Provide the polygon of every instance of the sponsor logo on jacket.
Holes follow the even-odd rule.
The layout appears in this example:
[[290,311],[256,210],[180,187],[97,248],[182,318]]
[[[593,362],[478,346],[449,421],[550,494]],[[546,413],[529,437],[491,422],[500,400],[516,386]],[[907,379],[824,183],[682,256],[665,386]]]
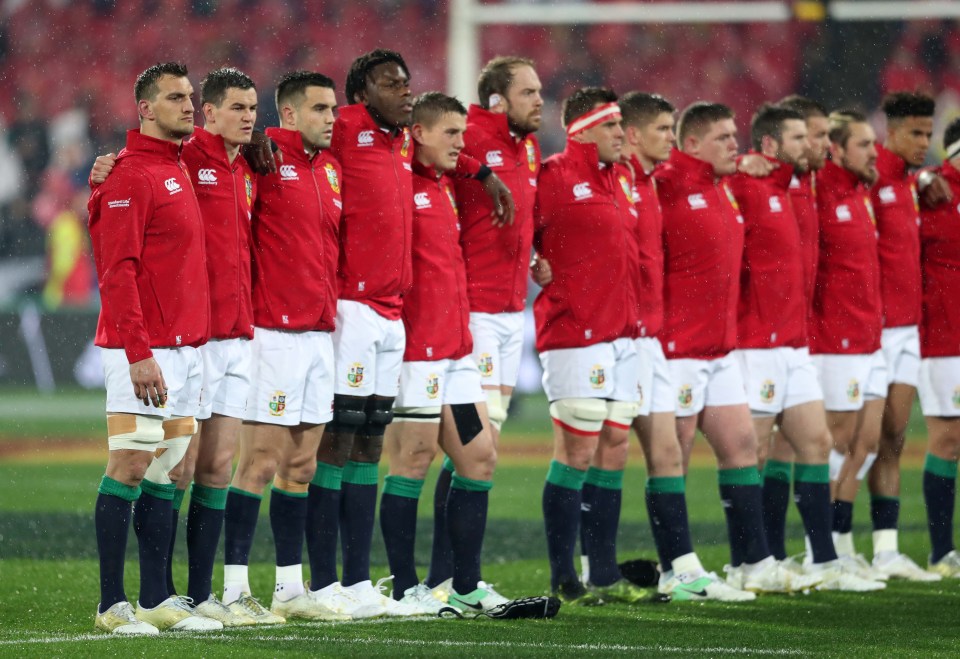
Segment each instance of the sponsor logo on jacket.
[[359,147],[363,147],[370,146],[374,143],[374,130],[366,130],[358,133],[357,144]]
[[429,194],[425,192],[419,192],[414,195],[414,201],[417,209],[426,209],[432,207],[431,200]]
[[589,182],[582,182],[574,185],[573,188],[573,194],[576,200],[581,200],[591,198],[594,196]]
[[485,157],[487,166],[493,167],[502,166],[503,164],[503,158],[501,150],[492,150],[487,152]]
[[164,183],[165,188],[170,192],[171,196],[178,193],[182,191],[181,185],[177,182],[176,178],[171,177],[165,180]]
[[297,171],[294,165],[287,164],[280,166],[279,171],[282,181],[290,181],[299,180],[299,176]]
[[204,185],[217,185],[218,181],[215,169],[205,168],[198,170],[197,176],[199,184]]

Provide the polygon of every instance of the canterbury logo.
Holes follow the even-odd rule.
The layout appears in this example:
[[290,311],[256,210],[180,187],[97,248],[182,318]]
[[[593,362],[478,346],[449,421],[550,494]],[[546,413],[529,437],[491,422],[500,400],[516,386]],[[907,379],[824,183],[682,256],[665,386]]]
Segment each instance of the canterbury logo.
[[180,185],[175,178],[169,178],[164,181],[164,185],[171,194],[175,194],[181,191],[182,189]]
[[217,180],[216,173],[214,169],[199,169],[198,172],[198,179],[199,183],[204,184],[216,184]]
[[374,131],[369,130],[365,131],[361,131],[358,135],[358,140],[357,142],[358,146],[368,146],[373,144],[374,140]]
[[279,169],[281,180],[298,180],[299,178],[296,168],[292,165],[281,165]]
[[576,200],[580,200],[592,197],[593,195],[592,190],[589,183],[584,182],[573,185],[573,193]]
[[486,164],[489,166],[499,166],[503,165],[503,161],[502,152],[499,150],[491,150],[486,153]]
[[702,193],[695,193],[688,195],[688,203],[691,209],[695,210],[707,208],[708,205]]
[[417,209],[425,209],[431,207],[431,201],[429,195],[425,192],[419,192],[414,195],[414,201]]

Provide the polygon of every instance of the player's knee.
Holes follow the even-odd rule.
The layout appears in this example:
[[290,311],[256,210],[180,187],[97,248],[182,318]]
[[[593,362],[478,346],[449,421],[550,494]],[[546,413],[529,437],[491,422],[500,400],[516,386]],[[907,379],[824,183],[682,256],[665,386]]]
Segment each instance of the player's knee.
[[683,456],[679,443],[675,441],[656,441],[651,444],[649,470],[651,476],[667,476],[676,475],[682,473]]
[[607,416],[607,408],[606,401],[600,399],[586,398],[569,398],[557,400],[550,404],[550,416],[563,427],[575,432],[593,434],[598,434]]
[[334,395],[333,414],[333,419],[326,425],[325,432],[350,437],[356,434],[366,423],[366,412],[367,398],[342,395]]
[[624,430],[624,436],[628,435],[630,427],[639,412],[639,404],[635,402],[621,401],[606,401],[607,412],[605,421],[616,428]]
[[365,422],[357,434],[367,437],[383,437],[386,427],[390,424],[393,419],[393,413],[392,409],[394,398],[369,397],[366,402],[365,413],[366,417]]
[[196,482],[207,487],[216,488],[223,488],[229,486],[233,457],[233,450],[227,450],[219,451],[212,455],[206,456],[204,460],[196,462],[193,478]]
[[375,463],[379,462],[382,452],[384,439],[383,435],[377,436],[364,436],[358,435],[355,439],[351,450],[349,460],[354,462],[369,463]]

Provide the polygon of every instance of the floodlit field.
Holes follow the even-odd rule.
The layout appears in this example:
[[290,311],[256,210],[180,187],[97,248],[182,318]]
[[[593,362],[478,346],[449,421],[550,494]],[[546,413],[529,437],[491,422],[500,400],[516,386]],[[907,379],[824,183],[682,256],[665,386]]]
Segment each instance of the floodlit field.
[[[892,583],[887,590],[871,596],[833,593],[763,597],[755,603],[732,605],[712,603],[565,608],[551,621],[432,620],[294,624],[272,629],[241,630],[203,637],[170,633],[155,639],[116,639],[92,632],[97,595],[97,566],[91,512],[106,446],[100,440],[102,394],[74,394],[43,398],[34,393],[2,391],[0,401],[0,656],[271,656],[566,656],[694,655],[719,656],[956,656],[959,636],[960,581],[925,585]],[[545,402],[534,398],[522,401],[505,441],[491,504],[485,552],[485,578],[508,596],[541,594],[549,585],[539,500],[549,453]],[[727,556],[724,521],[717,494],[715,469],[701,446],[689,479],[689,502],[694,542],[707,568],[720,571]],[[928,544],[921,491],[922,425],[913,424],[905,474],[900,547],[924,565]],[[636,450],[625,483],[623,520],[619,544],[621,558],[655,555],[644,512],[642,463]],[[265,502],[252,556],[251,579],[255,594],[268,603],[273,582],[272,543]],[[419,563],[424,573],[430,542],[431,479],[421,505]],[[855,511],[858,548],[870,555],[868,503],[862,496]],[[127,595],[136,599],[136,545],[132,533],[128,548]],[[802,550],[801,529],[795,510],[790,512],[791,551]],[[176,581],[185,591],[186,555],[183,541],[178,545]],[[385,553],[377,537],[373,556],[375,576],[386,576]],[[214,588],[221,589],[222,571],[216,570]]]

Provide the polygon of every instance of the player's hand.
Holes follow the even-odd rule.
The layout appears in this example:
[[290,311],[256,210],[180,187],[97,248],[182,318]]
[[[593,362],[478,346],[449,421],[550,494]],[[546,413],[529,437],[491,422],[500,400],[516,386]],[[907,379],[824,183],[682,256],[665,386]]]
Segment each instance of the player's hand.
[[953,195],[949,185],[943,177],[938,174],[930,172],[933,176],[926,185],[919,189],[919,195],[924,206],[928,208],[935,208],[945,203],[952,201]]
[[552,282],[553,278],[552,271],[548,260],[537,255],[531,260],[530,269],[531,278],[538,286],[543,287]]
[[167,388],[160,368],[154,357],[146,359],[130,364],[130,374],[135,396],[148,407],[152,404],[159,409],[167,403]]
[[116,163],[116,153],[109,153],[97,157],[91,170],[90,175],[90,181],[96,185],[102,184],[106,180]]
[[243,155],[253,169],[259,174],[264,175],[277,172],[277,168],[273,153],[273,145],[272,140],[261,131],[253,130],[250,144],[243,146]]
[[509,189],[495,173],[491,173],[481,182],[485,190],[491,198],[493,202],[495,211],[493,222],[494,226],[503,226],[508,224],[512,225],[514,220],[515,206],[512,194]]
[[754,178],[762,178],[769,175],[775,169],[780,165],[769,160],[758,154],[747,154],[740,158],[738,164],[738,171]]

